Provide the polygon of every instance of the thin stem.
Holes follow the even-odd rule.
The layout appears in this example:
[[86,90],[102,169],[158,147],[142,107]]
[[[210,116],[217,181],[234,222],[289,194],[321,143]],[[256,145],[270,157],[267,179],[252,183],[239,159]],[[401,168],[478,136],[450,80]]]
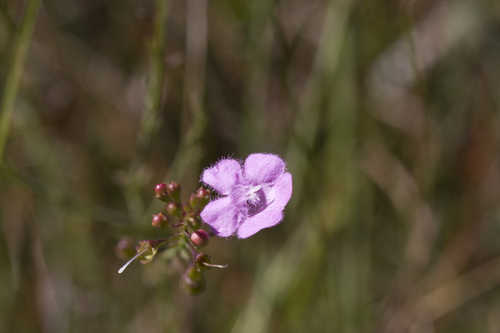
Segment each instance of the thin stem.
[[10,61],[10,66],[6,77],[5,86],[1,102],[0,129],[0,165],[3,164],[3,156],[10,126],[11,119],[18,90],[19,82],[23,72],[24,66],[24,61],[31,39],[38,12],[41,4],[41,0],[30,0],[28,4],[24,18],[20,29],[15,41]]
[[207,46],[207,16],[208,4],[207,0],[188,0],[186,3],[186,20],[187,24],[186,29],[186,59],[183,92],[184,96],[183,101],[182,127],[185,134],[181,137],[180,145],[169,172],[172,178],[182,180],[189,179],[198,172],[198,168],[203,156],[202,143],[203,135],[205,131],[207,120],[204,107],[205,83],[206,60]]
[[168,1],[164,0],[157,0],[156,3],[155,29],[151,47],[151,63],[150,68],[148,93],[146,101],[146,109],[142,119],[142,123],[138,138],[138,148],[140,153],[145,150],[158,127],[158,122],[157,120],[161,105],[163,94],[162,95],[165,79],[165,63],[164,58],[166,45],[165,40],[165,30],[167,18],[167,9]]

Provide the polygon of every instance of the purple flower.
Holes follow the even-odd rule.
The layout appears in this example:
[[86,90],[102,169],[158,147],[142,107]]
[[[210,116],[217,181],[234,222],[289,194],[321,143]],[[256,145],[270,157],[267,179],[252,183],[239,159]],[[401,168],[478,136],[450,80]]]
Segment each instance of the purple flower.
[[209,225],[222,237],[228,237],[235,234],[240,238],[248,238],[262,229],[271,227],[279,223],[283,217],[283,210],[292,195],[292,175],[285,171],[285,163],[280,157],[270,154],[257,153],[248,156],[242,168],[239,162],[233,159],[224,159],[204,171],[201,180],[210,186],[222,196],[218,199],[210,202],[201,213],[202,220]]

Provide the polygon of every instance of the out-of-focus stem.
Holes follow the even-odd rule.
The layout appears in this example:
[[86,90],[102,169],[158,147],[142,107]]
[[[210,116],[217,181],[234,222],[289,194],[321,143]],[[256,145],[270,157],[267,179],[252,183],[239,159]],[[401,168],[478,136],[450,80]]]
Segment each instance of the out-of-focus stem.
[[143,115],[141,127],[138,137],[137,143],[139,152],[142,152],[149,143],[157,128],[158,121],[157,120],[162,100],[165,77],[164,73],[165,67],[164,57],[166,44],[165,41],[165,29],[167,17],[167,10],[168,0],[156,0],[156,10],[154,34],[151,46],[151,57],[148,92],[146,99],[145,111]]
[[[130,166],[129,173],[131,178],[140,178],[140,167],[143,161],[147,148],[155,134],[158,128],[158,118],[162,103],[163,94],[165,79],[165,63],[164,59],[166,46],[165,39],[165,31],[167,18],[168,0],[157,0],[153,37],[151,42],[150,51],[151,55],[150,62],[150,67],[148,79],[148,87],[144,111],[140,128],[137,136],[136,147],[137,156]],[[125,193],[128,209],[135,220],[140,220],[144,212],[144,204],[137,189],[142,187],[143,183],[135,184],[130,184],[126,184]]]
[[32,34],[41,2],[40,0],[29,0],[26,12],[14,44],[10,61],[10,66],[6,78],[1,104],[0,129],[0,164],[3,164],[3,156],[10,126],[11,119],[20,79],[22,75],[24,66],[24,60],[31,41]]
[[266,122],[261,120],[265,119],[267,114],[266,105],[268,99],[270,84],[270,72],[272,49],[275,37],[271,28],[275,19],[272,14],[275,7],[273,1],[252,1],[249,9],[250,21],[248,47],[244,52],[247,64],[247,79],[246,96],[244,96],[244,112],[240,132],[240,150],[248,153],[252,151],[256,148],[264,149],[269,149],[270,142],[262,139],[266,137],[268,129]]
[[[271,315],[277,301],[288,289],[299,274],[298,270],[312,255],[321,244],[320,229],[311,227],[311,223],[316,223],[322,217],[317,213],[320,209],[300,210],[288,207],[288,214],[298,216],[297,220],[304,221],[287,240],[279,251],[268,261],[260,269],[256,274],[252,295],[235,322],[232,333],[266,332],[270,331]],[[304,185],[300,182],[300,178],[305,178],[308,152],[313,149],[318,131],[320,118],[319,111],[320,92],[326,87],[325,81],[332,81],[338,68],[340,52],[345,42],[349,16],[353,2],[347,0],[343,2],[330,1],[327,5],[322,34],[318,46],[314,67],[307,84],[303,103],[298,114],[294,131],[295,140],[291,142],[287,156],[288,165],[294,172],[294,202],[300,200],[300,194]],[[341,124],[336,125],[340,128],[343,124],[349,128],[344,130],[345,135],[337,140],[335,144],[344,144],[346,138],[352,136],[353,120],[346,115],[348,111],[344,111]],[[352,142],[348,147],[343,148],[347,151],[342,157],[350,155],[353,148]],[[349,170],[350,159],[346,159],[344,163],[344,170]],[[354,198],[351,192],[345,200]],[[304,211],[308,211],[307,218],[303,217]],[[348,172],[344,171],[347,176],[352,177]],[[321,262],[321,258],[317,257],[317,262]],[[344,184],[344,188],[348,188],[348,184]]]
[[[184,100],[183,127],[186,133],[181,139],[181,143],[170,172],[173,178],[183,180],[184,177],[192,179],[192,176],[197,173],[197,168],[201,160],[203,152],[200,145],[200,142],[206,126],[206,117],[204,112],[205,76],[206,60],[207,38],[207,0],[190,0],[186,2],[187,7],[186,18],[187,25],[186,38],[186,63],[184,81]],[[191,170],[192,174],[186,175],[187,170]]]

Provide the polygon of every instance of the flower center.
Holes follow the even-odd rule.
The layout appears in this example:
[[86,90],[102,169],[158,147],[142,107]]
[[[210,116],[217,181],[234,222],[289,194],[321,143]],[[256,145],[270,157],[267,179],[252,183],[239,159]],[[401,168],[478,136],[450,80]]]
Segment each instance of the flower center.
[[250,187],[246,195],[247,199],[246,200],[247,204],[254,206],[258,205],[259,203],[262,199],[259,195],[260,190],[261,192],[262,186],[260,185],[256,185],[258,186],[254,186]]
[[264,209],[267,203],[265,194],[262,185],[244,185],[234,188],[231,195],[234,203],[242,208],[247,210],[249,217],[256,214]]

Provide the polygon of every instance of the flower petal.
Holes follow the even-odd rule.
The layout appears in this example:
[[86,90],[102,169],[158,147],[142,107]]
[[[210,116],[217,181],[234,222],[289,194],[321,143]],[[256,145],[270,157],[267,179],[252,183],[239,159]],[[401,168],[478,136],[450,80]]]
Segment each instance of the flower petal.
[[253,216],[246,219],[240,226],[237,231],[238,238],[247,238],[253,235],[262,229],[271,227],[279,223],[283,219],[282,209],[277,207],[270,206],[261,212]]
[[266,154],[258,153],[249,155],[245,161],[244,168],[245,178],[254,184],[260,184],[274,181],[276,179],[283,173],[285,168],[285,164],[283,160],[276,155],[272,154]]
[[271,185],[263,186],[262,190],[263,190],[265,197],[265,201],[267,205],[273,205],[284,208],[288,202],[292,194],[292,176],[289,172],[285,172],[273,183]]
[[283,216],[282,212],[291,197],[292,191],[292,177],[290,173],[285,173],[277,179],[275,184],[269,192],[269,199],[272,201],[269,206],[257,214],[246,219],[239,227],[237,231],[237,236],[240,238],[247,238],[253,235],[262,229],[271,227],[277,224],[282,220]]
[[239,223],[239,210],[233,205],[230,197],[224,197],[208,203],[200,214],[203,221],[214,229],[220,237],[228,237],[234,234]]
[[241,167],[239,162],[235,160],[231,159],[223,159],[213,166],[207,169],[205,169],[201,178],[202,182],[203,182],[210,186],[221,194],[225,195],[229,194],[230,190],[235,184],[239,183],[242,177],[241,174]]
[[283,209],[286,205],[290,199],[293,191],[292,186],[293,188],[292,181],[292,174],[286,172],[280,176],[276,181],[272,188],[274,191],[274,197],[268,199],[272,204]]

